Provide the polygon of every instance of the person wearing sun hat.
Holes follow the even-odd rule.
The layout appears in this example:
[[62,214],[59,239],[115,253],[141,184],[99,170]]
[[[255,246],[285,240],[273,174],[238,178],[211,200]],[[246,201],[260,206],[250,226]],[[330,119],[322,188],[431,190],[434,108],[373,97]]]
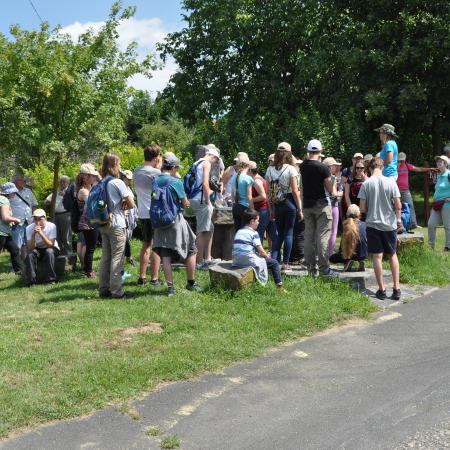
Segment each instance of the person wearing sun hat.
[[22,270],[22,261],[20,257],[20,250],[12,237],[12,227],[16,225],[20,224],[21,220],[13,216],[10,205],[10,199],[14,197],[17,192],[17,188],[14,183],[8,182],[1,186],[0,205],[0,251],[4,249],[10,253],[10,257],[13,270],[16,274],[20,274]]
[[390,124],[384,124],[378,128],[373,130],[379,134],[379,139],[383,145],[382,149],[380,153],[380,157],[384,162],[383,174],[384,176],[393,178],[396,182],[398,175],[397,167],[398,159],[398,147],[396,141],[393,139],[398,137],[395,132],[395,127]]
[[37,269],[38,262],[43,265],[46,273],[46,283],[53,284],[56,282],[55,261],[59,253],[59,246],[57,240],[57,232],[56,225],[51,222],[47,221],[46,212],[42,209],[38,208],[33,213],[33,223],[27,226],[26,230],[27,242],[27,248],[28,252],[25,261],[25,275],[28,287],[30,287],[36,283]]
[[397,166],[398,173],[397,184],[399,188],[401,196],[401,201],[408,203],[410,207],[411,223],[410,229],[414,229],[419,227],[417,222],[413,200],[412,196],[409,189],[409,173],[410,171],[418,173],[429,172],[437,169],[422,167],[417,167],[407,161],[407,155],[403,152],[399,152],[398,157],[398,168]]
[[435,191],[433,198],[432,208],[428,223],[429,244],[434,250],[436,237],[436,229],[439,224],[443,224],[445,232],[445,244],[444,251],[450,252],[450,181],[449,158],[445,155],[435,156],[437,168],[439,172],[436,178]]

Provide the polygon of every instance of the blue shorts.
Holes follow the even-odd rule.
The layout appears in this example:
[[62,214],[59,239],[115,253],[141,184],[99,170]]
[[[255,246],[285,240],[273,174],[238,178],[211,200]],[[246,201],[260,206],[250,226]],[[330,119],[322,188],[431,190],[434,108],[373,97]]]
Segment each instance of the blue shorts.
[[389,254],[396,254],[397,238],[397,230],[387,231],[381,231],[367,226],[366,231],[368,247],[368,252],[374,254],[378,254],[382,253]]

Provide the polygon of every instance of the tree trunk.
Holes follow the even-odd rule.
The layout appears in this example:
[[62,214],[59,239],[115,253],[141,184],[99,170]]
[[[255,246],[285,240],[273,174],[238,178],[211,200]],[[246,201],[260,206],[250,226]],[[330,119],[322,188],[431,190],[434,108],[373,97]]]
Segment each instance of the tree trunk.
[[433,118],[431,133],[432,131],[432,139],[433,153],[436,157],[437,156],[441,154],[441,145],[440,124],[440,119],[437,117]]
[[57,191],[59,186],[59,172],[60,168],[61,158],[62,157],[58,156],[55,159],[53,166],[53,187],[52,194],[53,192],[50,208],[50,217],[52,222],[54,222],[55,214],[55,208]]

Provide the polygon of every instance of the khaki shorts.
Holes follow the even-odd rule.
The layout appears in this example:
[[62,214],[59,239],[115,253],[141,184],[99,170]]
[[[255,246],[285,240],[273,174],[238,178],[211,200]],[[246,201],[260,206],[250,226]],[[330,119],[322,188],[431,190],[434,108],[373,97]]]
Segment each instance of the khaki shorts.
[[210,204],[202,203],[201,204],[199,200],[194,199],[190,200],[191,207],[196,217],[196,229],[197,235],[202,232],[212,231],[214,228],[213,222],[212,224],[213,206]]

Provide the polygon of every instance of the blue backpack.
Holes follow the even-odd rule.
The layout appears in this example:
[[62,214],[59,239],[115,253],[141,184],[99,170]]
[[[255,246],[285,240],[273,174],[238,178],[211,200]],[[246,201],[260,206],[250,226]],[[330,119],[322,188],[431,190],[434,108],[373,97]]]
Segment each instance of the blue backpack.
[[92,187],[89,193],[86,203],[86,217],[88,220],[91,227],[98,228],[110,223],[110,212],[108,204],[107,184],[114,178],[112,176],[108,176]]
[[178,204],[174,199],[170,187],[170,177],[168,177],[160,187],[156,181],[156,179],[153,183],[151,198],[150,213],[150,218],[153,228],[160,228],[167,227],[173,224],[178,214]]
[[401,217],[402,223],[404,228],[406,232],[408,232],[411,226],[411,216],[410,205],[406,202],[402,202]]
[[197,170],[198,165],[204,161],[203,158],[197,162],[192,164],[189,169],[183,180],[183,184],[188,200],[194,197],[200,192],[202,192],[202,184],[197,184],[196,180],[196,176]]

